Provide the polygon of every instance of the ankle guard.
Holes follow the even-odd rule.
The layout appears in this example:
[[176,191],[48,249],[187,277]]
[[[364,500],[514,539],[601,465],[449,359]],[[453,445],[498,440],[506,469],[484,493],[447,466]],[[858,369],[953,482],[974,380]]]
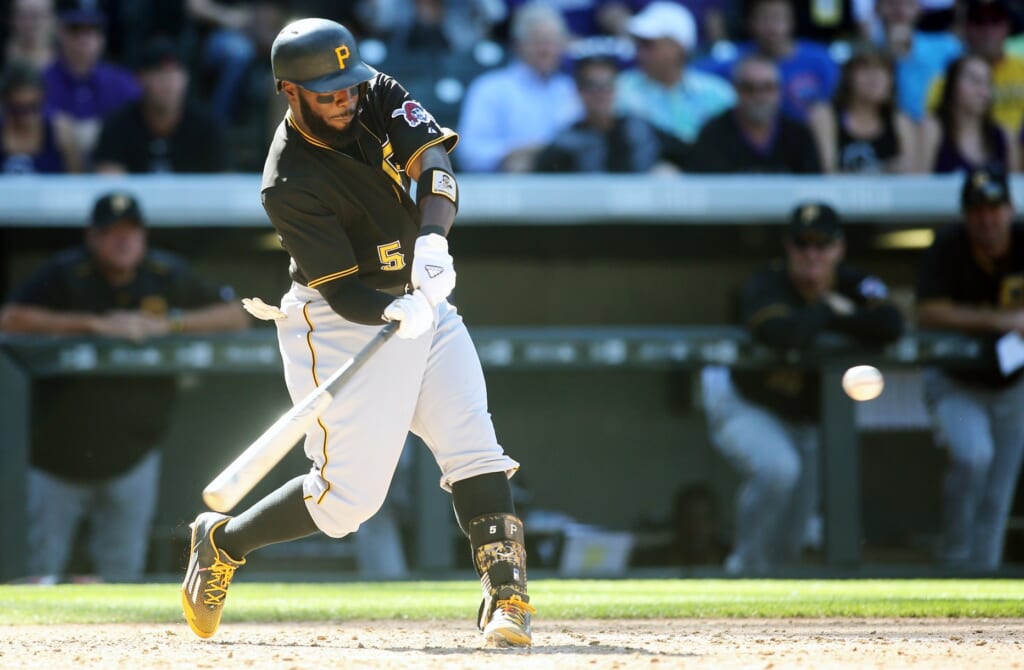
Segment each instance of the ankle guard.
[[526,602],[530,602],[527,593],[526,553],[524,542],[523,524],[516,516],[509,514],[491,514],[478,517],[469,522],[468,527],[475,568],[481,580],[483,598],[478,617],[478,625],[481,630],[486,626],[499,600],[506,600],[516,594]]

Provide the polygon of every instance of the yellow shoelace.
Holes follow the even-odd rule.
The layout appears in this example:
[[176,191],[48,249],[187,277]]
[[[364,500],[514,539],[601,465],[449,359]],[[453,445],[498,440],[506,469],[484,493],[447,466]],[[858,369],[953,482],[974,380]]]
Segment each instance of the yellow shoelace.
[[536,608],[529,603],[525,601],[518,595],[512,595],[509,599],[496,601],[496,610],[500,609],[508,614],[516,616],[522,623],[525,613],[536,614]]
[[217,558],[214,563],[209,569],[211,575],[207,582],[205,590],[205,605],[218,605],[222,604],[236,569],[236,566],[230,565]]

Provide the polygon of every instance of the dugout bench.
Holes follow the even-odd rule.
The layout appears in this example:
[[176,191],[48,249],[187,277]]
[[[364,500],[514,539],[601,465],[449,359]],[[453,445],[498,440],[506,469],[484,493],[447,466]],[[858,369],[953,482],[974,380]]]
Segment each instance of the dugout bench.
[[[855,364],[911,368],[922,365],[972,366],[980,359],[981,349],[976,340],[955,334],[911,333],[882,350],[857,349],[839,338],[823,338],[813,353],[779,352],[753,343],[743,330],[731,327],[671,327],[482,327],[470,329],[485,370],[559,370],[604,369],[697,370],[706,365],[760,367],[781,361],[820,368],[823,377],[822,468],[826,563],[833,566],[855,566],[861,558],[860,456],[853,403],[842,391],[840,381],[843,371]],[[272,329],[260,328],[235,334],[166,337],[139,344],[110,339],[0,336],[0,417],[5,443],[0,451],[0,547],[0,582],[25,576],[25,485],[30,439],[33,381],[59,375],[222,374],[236,376],[269,375],[284,389],[276,335]],[[417,569],[445,569],[454,565],[453,549],[445,533],[432,532],[448,523],[449,508],[436,482],[436,468],[417,467],[416,480],[422,484],[416,511]],[[190,484],[196,490],[179,492],[197,511],[201,506],[199,490],[248,443],[241,438],[236,445],[224,445],[224,456],[208,459],[209,472],[195,472]],[[246,417],[242,407],[225,421],[253,422],[256,437],[275,417]],[[202,445],[203,430],[197,425],[195,442]]]

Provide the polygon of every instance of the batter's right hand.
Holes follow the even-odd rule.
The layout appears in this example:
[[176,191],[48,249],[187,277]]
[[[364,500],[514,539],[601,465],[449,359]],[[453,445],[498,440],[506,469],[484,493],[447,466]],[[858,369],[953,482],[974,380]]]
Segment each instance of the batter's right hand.
[[421,291],[417,289],[411,293],[404,295],[390,303],[385,309],[383,313],[384,318],[389,321],[396,320],[400,321],[400,325],[395,335],[404,339],[416,339],[431,329],[434,324],[434,309]]

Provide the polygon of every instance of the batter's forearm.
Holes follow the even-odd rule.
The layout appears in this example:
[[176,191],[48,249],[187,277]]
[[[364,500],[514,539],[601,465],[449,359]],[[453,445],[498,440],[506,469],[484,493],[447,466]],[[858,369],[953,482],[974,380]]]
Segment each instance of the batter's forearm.
[[[443,146],[436,145],[424,151],[407,167],[407,172],[411,178],[417,181],[417,199],[421,212],[421,221],[420,228],[421,234],[436,233],[446,237],[454,222],[457,210],[458,187],[455,180],[450,159]],[[441,170],[451,175],[450,188],[438,189],[434,194],[426,189],[433,186],[423,183],[420,178],[424,173],[434,169]]]
[[379,325],[384,322],[383,313],[386,307],[394,300],[394,296],[365,286],[358,278],[353,277],[333,281],[319,285],[317,289],[336,313],[349,321],[366,325]]

